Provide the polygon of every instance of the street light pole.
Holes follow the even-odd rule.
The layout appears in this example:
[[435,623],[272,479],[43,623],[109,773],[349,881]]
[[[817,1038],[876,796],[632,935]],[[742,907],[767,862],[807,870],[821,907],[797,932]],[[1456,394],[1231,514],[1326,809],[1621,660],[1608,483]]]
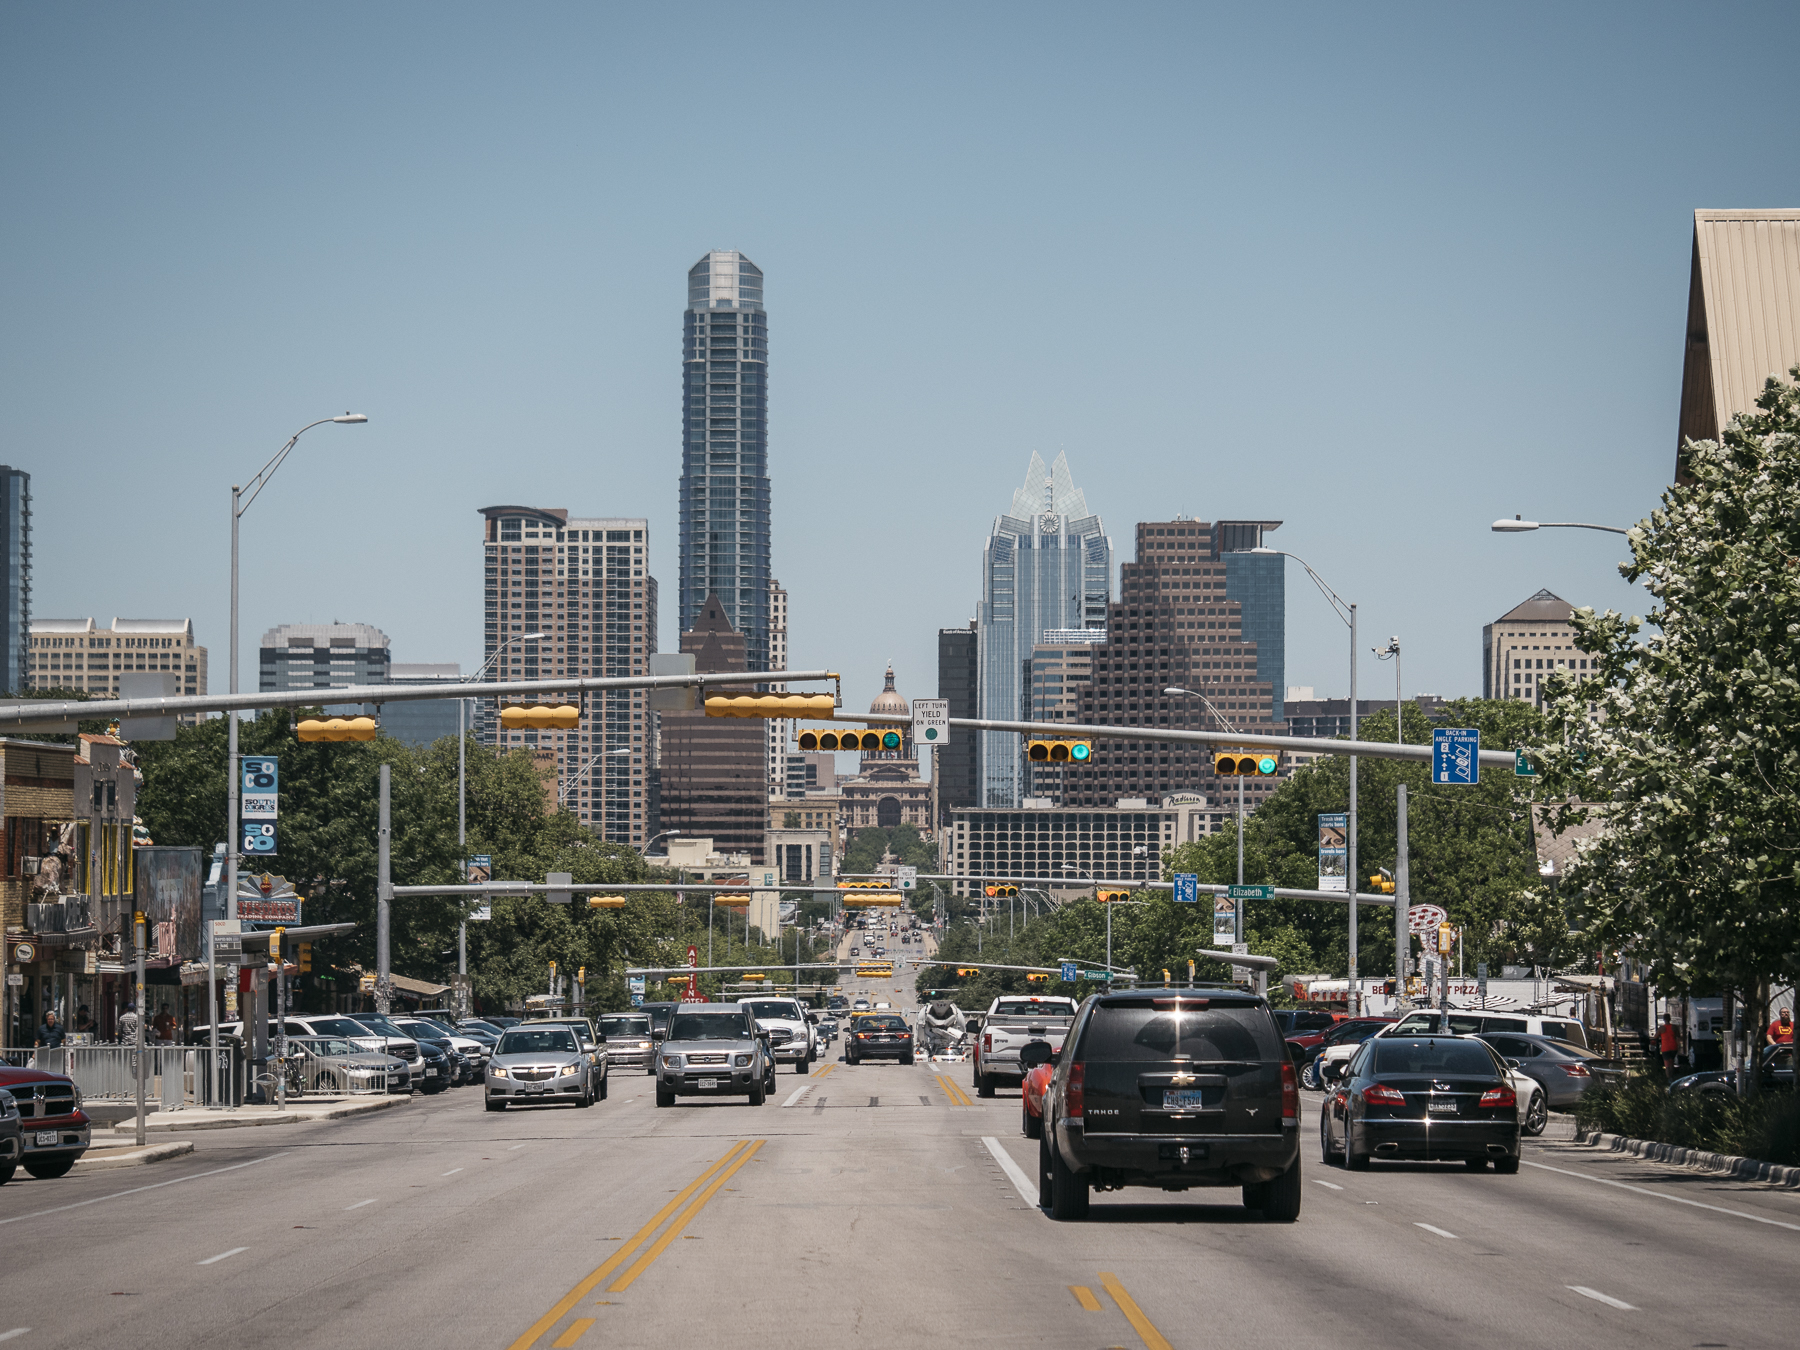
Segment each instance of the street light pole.
[[[1244,885],[1244,842],[1245,820],[1244,777],[1240,773],[1237,777],[1237,883],[1240,888]],[[1230,723],[1204,695],[1179,687],[1170,687],[1163,691],[1166,696],[1183,695],[1199,699],[1221,727],[1227,731],[1236,733],[1238,729]],[[1239,937],[1243,934],[1244,927],[1240,911],[1238,926]]]
[[1628,529],[1595,524],[1567,522],[1544,522],[1526,521],[1516,514],[1512,520],[1496,520],[1490,527],[1492,532],[1506,533],[1527,532],[1545,528],[1575,528],[1627,535]]
[[1403,744],[1402,717],[1402,695],[1400,657],[1401,649],[1397,636],[1392,636],[1387,648],[1371,648],[1378,660],[1393,659],[1396,678],[1396,745]]

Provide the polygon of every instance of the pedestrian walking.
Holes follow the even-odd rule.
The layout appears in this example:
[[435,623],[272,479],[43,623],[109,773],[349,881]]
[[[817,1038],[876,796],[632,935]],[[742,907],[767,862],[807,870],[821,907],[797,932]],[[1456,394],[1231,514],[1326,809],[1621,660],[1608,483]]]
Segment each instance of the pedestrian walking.
[[1765,1042],[1770,1045],[1794,1045],[1794,1025],[1790,1008],[1783,1007],[1779,1011],[1777,1019],[1769,1024]]
[[176,1024],[168,1002],[164,1001],[160,1005],[158,1014],[152,1023],[157,1041],[164,1043],[173,1043]]
[[1664,1013],[1658,1033],[1658,1048],[1661,1055],[1665,1074],[1673,1074],[1676,1066],[1679,1044],[1678,1036],[1669,1015]]
[[65,1033],[54,1011],[52,1010],[45,1013],[44,1021],[37,1030],[35,1045],[42,1048],[51,1048],[60,1047],[64,1042]]
[[118,1021],[118,1040],[120,1044],[135,1043],[137,1036],[140,1019],[134,1003],[127,1003]]

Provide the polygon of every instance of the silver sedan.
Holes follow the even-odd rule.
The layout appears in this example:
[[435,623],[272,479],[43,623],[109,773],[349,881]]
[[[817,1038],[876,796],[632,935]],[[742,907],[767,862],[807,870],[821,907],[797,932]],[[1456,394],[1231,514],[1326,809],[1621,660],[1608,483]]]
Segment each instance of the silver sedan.
[[485,1069],[485,1108],[490,1111],[504,1110],[509,1104],[567,1102],[582,1108],[591,1105],[597,1095],[590,1056],[583,1050],[571,1028],[559,1025],[532,1027],[528,1025],[504,1033]]

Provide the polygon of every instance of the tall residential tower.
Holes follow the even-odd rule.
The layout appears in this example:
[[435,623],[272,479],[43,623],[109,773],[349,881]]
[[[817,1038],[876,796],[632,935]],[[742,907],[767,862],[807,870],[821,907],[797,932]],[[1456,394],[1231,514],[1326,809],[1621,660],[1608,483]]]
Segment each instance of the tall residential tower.
[[678,630],[695,631],[709,595],[716,595],[729,625],[743,638],[748,670],[770,669],[771,490],[767,463],[767,319],[763,304],[763,273],[740,252],[715,249],[693,266],[688,275],[688,305],[684,317],[683,460],[680,484]]
[[19,693],[32,685],[29,661],[31,614],[31,501],[29,473],[0,464],[0,692]]

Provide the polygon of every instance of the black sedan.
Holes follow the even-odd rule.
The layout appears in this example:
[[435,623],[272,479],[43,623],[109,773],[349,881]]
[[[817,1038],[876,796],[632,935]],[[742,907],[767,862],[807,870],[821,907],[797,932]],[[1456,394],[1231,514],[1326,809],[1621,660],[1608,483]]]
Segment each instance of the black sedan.
[[1368,1040],[1347,1063],[1326,1065],[1326,1098],[1321,1111],[1321,1155],[1327,1165],[1342,1162],[1353,1170],[1367,1170],[1372,1159],[1459,1160],[1476,1170],[1492,1161],[1498,1173],[1516,1173],[1520,1164],[1521,1133],[1518,1101],[1505,1064],[1485,1042],[1469,1036],[1387,1036]]
[[[1793,1050],[1789,1045],[1764,1046],[1761,1061],[1761,1087],[1763,1091],[1791,1090],[1794,1084]],[[1727,1095],[1736,1095],[1735,1074],[1728,1070],[1720,1069],[1691,1074],[1675,1080],[1668,1085],[1670,1093],[1694,1091]]]
[[1562,1110],[1574,1106],[1590,1088],[1618,1086],[1626,1080],[1625,1071],[1597,1052],[1546,1036],[1490,1032],[1478,1036],[1505,1059],[1516,1061],[1520,1070],[1543,1086],[1545,1103],[1552,1109]]

